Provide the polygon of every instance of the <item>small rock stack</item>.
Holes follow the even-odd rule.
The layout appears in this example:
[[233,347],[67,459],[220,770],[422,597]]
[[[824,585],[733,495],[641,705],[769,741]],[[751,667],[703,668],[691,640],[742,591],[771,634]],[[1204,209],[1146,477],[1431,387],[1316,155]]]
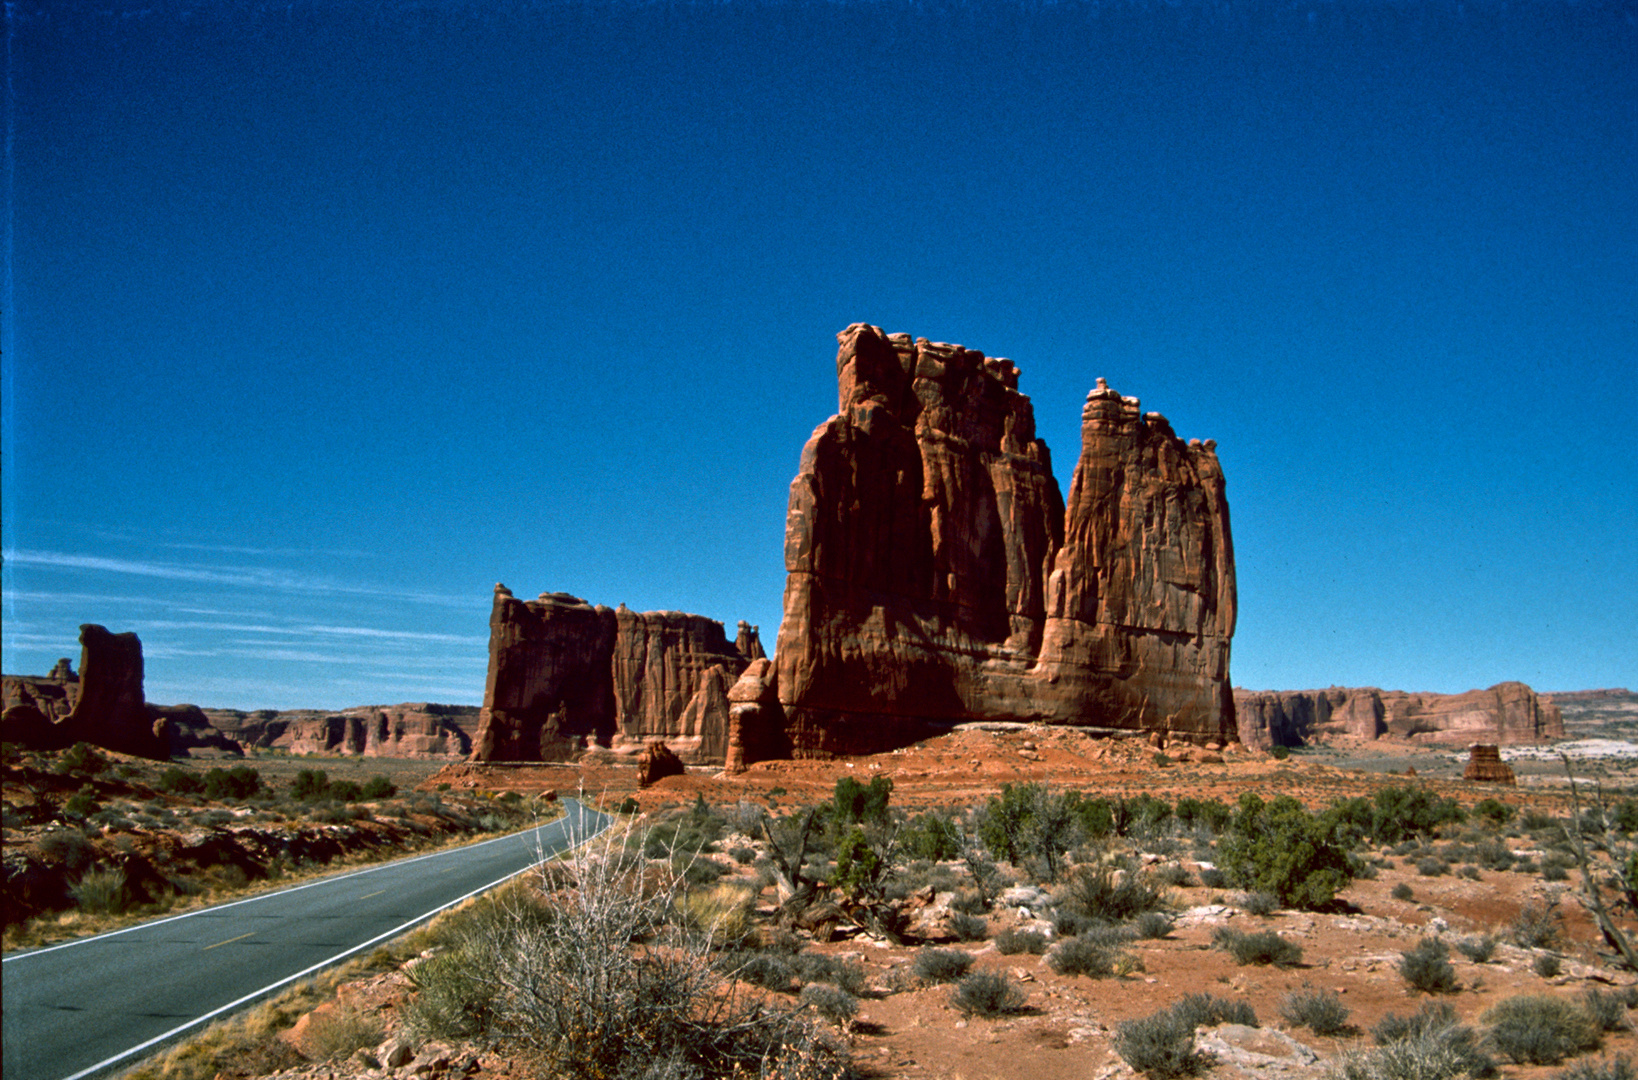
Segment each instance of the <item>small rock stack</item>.
[[1500,758],[1498,744],[1473,744],[1470,749],[1470,759],[1464,770],[1464,780],[1475,782],[1497,783],[1516,787],[1516,778],[1512,769]]

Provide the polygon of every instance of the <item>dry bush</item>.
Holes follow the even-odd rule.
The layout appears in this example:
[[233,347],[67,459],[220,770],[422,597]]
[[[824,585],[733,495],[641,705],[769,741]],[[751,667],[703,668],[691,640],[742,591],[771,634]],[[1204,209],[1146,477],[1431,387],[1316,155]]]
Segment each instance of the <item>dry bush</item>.
[[992,1018],[1018,1012],[1027,1000],[1025,994],[1012,980],[1001,974],[992,972],[975,972],[962,977],[951,997],[951,1004],[966,1016]]
[[1519,1064],[1556,1065],[1564,1059],[1597,1049],[1602,1043],[1602,1032],[1597,1022],[1576,1002],[1551,995],[1518,995],[1504,1000],[1483,1014],[1482,1020],[1490,1026],[1490,1040],[1500,1054]]
[[1294,1027],[1306,1027],[1319,1036],[1340,1036],[1352,1030],[1348,1022],[1350,1011],[1334,991],[1305,988],[1285,995],[1278,1004],[1281,1018]]
[[307,1044],[320,1060],[331,1060],[350,1056],[360,1049],[377,1046],[386,1033],[381,1018],[349,1009],[315,1012],[307,1028]]
[[922,981],[932,983],[954,982],[966,974],[973,963],[973,957],[964,951],[953,949],[924,948],[917,953],[911,965],[913,974]]
[[1429,937],[1421,940],[1417,945],[1401,954],[1400,973],[1413,988],[1428,993],[1453,993],[1458,987],[1454,969],[1449,961],[1449,947],[1440,939]]
[[1007,928],[995,936],[994,941],[999,952],[1004,955],[1013,955],[1021,953],[1040,955],[1046,951],[1047,939],[1045,935],[1038,931]]
[[1213,933],[1212,946],[1228,952],[1238,965],[1254,964],[1292,967],[1301,963],[1303,953],[1301,947],[1272,931],[1248,933],[1219,926]]

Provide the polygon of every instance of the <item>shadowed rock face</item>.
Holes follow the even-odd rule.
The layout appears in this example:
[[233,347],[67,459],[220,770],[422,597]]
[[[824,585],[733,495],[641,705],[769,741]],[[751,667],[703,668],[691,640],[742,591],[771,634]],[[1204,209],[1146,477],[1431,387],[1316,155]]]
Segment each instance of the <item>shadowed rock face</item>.
[[790,494],[786,542],[787,586],[775,660],[785,739],[797,756],[868,752],[906,744],[945,724],[976,720],[1016,720],[1159,731],[1202,742],[1233,736],[1227,653],[1234,620],[1234,574],[1222,475],[1211,445],[1183,444],[1158,414],[1139,415],[1138,403],[1100,385],[1083,412],[1083,447],[1066,509],[1013,363],[856,323],[838,336],[839,413],[817,429],[807,444]]
[[169,746],[165,739],[156,733],[145,702],[143,688],[144,668],[141,642],[135,633],[114,634],[98,624],[81,625],[80,693],[71,714],[62,722],[71,738],[124,753],[161,760],[169,758]]
[[741,623],[738,643],[728,642],[721,622],[679,612],[635,612],[592,605],[566,594],[543,594],[537,601],[519,601],[503,586],[497,586],[492,614],[489,674],[472,755],[474,760],[562,760],[575,756],[590,743],[636,753],[654,739],[665,742],[682,761],[723,762],[728,746],[728,690],[749,661],[748,652],[762,652],[755,630]]
[[1478,742],[1505,744],[1535,743],[1564,737],[1564,723],[1558,708],[1521,682],[1505,682],[1484,690],[1473,690],[1460,694],[1414,693],[1366,688],[1333,688],[1309,691],[1234,691],[1241,738],[1248,745],[1266,749],[1277,745],[1296,746],[1332,734],[1372,740],[1390,735],[1420,743],[1463,745]]

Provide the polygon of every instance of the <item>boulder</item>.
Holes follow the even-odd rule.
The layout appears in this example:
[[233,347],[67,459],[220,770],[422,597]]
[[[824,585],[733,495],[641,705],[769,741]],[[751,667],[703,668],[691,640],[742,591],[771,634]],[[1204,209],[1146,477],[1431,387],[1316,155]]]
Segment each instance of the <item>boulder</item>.
[[1235,735],[1227,659],[1235,609],[1233,560],[1222,474],[1211,443],[1183,443],[1160,416],[1100,384],[1083,409],[1082,450],[1066,507],[1014,364],[971,350],[856,324],[838,335],[839,411],[808,440],[790,493],[786,535],[787,584],[775,658],[785,741],[797,756],[863,753],[898,747],[957,722],[1036,722],[1167,733],[1189,741],[1229,740]]
[[647,744],[637,755],[638,779],[639,787],[646,788],[667,777],[685,775],[686,769],[680,758],[662,740],[654,740]]

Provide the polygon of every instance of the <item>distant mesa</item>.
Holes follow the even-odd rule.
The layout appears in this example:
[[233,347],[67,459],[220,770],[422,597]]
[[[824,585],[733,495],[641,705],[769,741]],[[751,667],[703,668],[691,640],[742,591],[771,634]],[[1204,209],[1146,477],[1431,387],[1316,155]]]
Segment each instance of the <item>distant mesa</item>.
[[1565,737],[1564,719],[1558,706],[1521,682],[1504,682],[1483,690],[1473,690],[1459,694],[1411,693],[1367,687],[1296,691],[1234,691],[1240,737],[1246,745],[1268,750],[1275,746],[1298,746],[1331,736],[1347,736],[1367,740],[1399,738],[1413,743],[1458,746],[1480,743],[1507,745],[1537,743]]

